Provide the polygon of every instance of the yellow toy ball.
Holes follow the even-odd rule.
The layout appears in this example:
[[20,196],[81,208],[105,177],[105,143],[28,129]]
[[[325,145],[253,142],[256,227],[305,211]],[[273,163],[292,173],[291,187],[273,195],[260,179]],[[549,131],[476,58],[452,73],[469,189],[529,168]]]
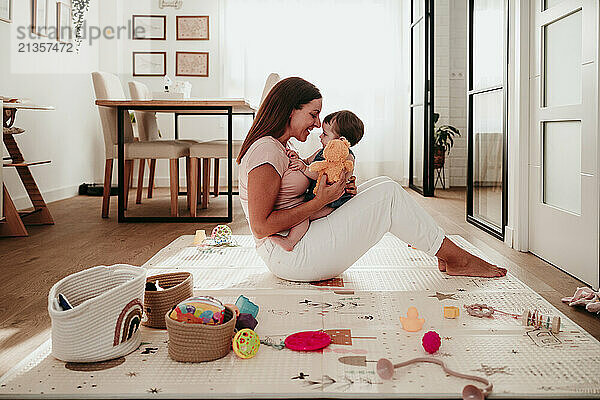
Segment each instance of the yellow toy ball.
[[242,329],[236,333],[233,339],[233,350],[237,356],[243,359],[248,359],[254,357],[257,353],[260,346],[260,339],[257,333],[250,329]]

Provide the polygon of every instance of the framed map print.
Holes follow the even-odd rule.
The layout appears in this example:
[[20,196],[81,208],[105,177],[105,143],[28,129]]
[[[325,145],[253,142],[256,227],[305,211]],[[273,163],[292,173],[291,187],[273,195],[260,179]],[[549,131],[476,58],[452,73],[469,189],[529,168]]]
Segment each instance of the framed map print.
[[177,16],[176,20],[177,28],[177,40],[209,40],[209,16]]
[[204,77],[208,77],[209,65],[209,52],[176,52],[176,76]]

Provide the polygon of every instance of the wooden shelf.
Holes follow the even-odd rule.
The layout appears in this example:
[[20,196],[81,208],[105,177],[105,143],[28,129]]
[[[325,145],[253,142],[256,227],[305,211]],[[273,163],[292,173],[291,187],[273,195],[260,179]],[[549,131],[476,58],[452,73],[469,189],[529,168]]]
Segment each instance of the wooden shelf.
[[11,163],[3,164],[3,167],[26,167],[40,165],[51,163],[51,161],[49,160],[47,161],[28,162],[16,163]]

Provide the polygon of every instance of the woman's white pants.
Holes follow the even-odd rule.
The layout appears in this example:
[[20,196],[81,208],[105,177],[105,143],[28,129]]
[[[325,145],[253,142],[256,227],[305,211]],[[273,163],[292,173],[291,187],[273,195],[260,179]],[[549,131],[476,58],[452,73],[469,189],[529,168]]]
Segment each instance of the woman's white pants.
[[385,233],[390,232],[402,240],[431,255],[435,255],[439,249],[445,236],[444,232],[427,212],[396,182],[385,176],[372,179],[359,186],[357,195],[327,216],[311,222],[308,231],[291,252],[287,252],[267,238],[256,250],[272,273],[285,280],[308,282],[329,279],[339,275],[353,264],[383,237]]

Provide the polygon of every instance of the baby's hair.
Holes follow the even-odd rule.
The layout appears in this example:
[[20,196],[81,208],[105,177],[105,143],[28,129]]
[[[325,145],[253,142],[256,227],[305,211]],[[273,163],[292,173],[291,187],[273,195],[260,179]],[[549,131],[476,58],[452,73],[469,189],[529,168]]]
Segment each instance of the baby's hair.
[[325,124],[331,124],[335,117],[338,113],[339,112],[334,112],[329,114],[323,119],[322,123]]
[[347,110],[343,110],[330,114],[324,118],[323,123],[331,123],[326,119],[330,117],[332,128],[336,134],[341,137],[345,137],[349,142],[351,147],[352,146],[356,145],[362,138],[364,134],[364,124],[353,112]]

